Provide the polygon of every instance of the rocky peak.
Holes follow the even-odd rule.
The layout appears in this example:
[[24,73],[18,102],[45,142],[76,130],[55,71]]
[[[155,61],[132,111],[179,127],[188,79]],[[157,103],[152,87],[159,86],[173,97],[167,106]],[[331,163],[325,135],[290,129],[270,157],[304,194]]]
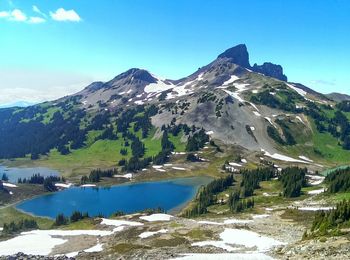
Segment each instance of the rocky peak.
[[261,65],[254,64],[254,65],[252,68],[253,71],[256,72],[263,74],[266,76],[272,77],[283,81],[287,81],[287,77],[283,74],[283,69],[281,65],[277,65],[269,62],[266,62]]
[[92,92],[98,91],[99,89],[103,88],[104,83],[99,81],[98,82],[94,82],[87,86],[85,89]]
[[227,50],[218,56],[218,59],[222,59],[225,58],[230,60],[230,62],[231,62],[246,68],[250,68],[249,58],[249,54],[247,50],[247,48],[245,44],[240,44]]
[[113,79],[113,82],[122,80],[129,79],[141,81],[148,83],[156,83],[157,81],[157,79],[152,76],[148,71],[141,69],[135,68],[133,68],[119,75]]

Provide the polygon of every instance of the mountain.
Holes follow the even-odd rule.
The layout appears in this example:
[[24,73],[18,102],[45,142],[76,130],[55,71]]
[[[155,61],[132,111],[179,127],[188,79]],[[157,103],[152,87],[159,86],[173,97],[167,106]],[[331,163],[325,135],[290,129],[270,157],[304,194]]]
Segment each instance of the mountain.
[[350,95],[339,93],[334,92],[326,95],[328,98],[337,102],[346,101],[350,101]]
[[[121,160],[129,160],[138,169],[148,164],[151,159],[160,163],[169,156],[169,151],[195,151],[201,149],[208,138],[220,144],[226,152],[233,147],[239,148],[242,153],[252,154],[252,161],[262,156],[273,158],[284,158],[284,162],[306,163],[310,160],[326,163],[343,162],[350,154],[350,130],[348,104],[339,105],[327,97],[301,84],[288,82],[281,66],[266,62],[261,65],[250,65],[249,54],[245,45],[241,44],[223,52],[215,60],[188,76],[177,80],[164,79],[156,76],[146,70],[134,68],[127,71],[106,82],[94,82],[78,93],[52,102],[47,102],[21,110],[15,108],[0,110],[0,158],[24,157],[30,155],[35,159],[58,152],[62,156],[74,156],[80,151],[88,156],[103,143],[108,146],[112,145],[115,153],[108,162],[112,165]],[[105,162],[108,150],[99,148],[94,159],[101,155],[101,161]],[[322,136],[324,142],[318,142],[318,136]]]
[[26,107],[31,106],[37,104],[33,102],[23,101],[16,101],[18,102],[9,103],[0,105],[0,108],[4,108],[17,107]]

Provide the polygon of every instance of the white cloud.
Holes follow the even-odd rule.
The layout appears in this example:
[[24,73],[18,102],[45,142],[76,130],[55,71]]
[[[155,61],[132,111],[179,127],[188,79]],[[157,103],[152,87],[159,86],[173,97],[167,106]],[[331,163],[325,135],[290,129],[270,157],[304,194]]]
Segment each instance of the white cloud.
[[0,18],[8,18],[10,15],[10,13],[5,11],[0,11]]
[[43,16],[43,17],[47,17],[47,15],[40,10],[36,5],[33,5],[32,8],[33,12],[37,13]]
[[46,21],[44,18],[40,17],[30,17],[28,21],[30,23],[35,24],[47,22]]
[[11,16],[8,18],[13,21],[17,21],[22,22],[27,20],[27,16],[20,10],[19,9],[15,9],[11,12]]
[[12,103],[16,101],[42,102],[48,100],[54,100],[63,97],[63,96],[75,93],[81,90],[92,82],[96,80],[96,78],[84,74],[69,72],[65,72],[37,69],[10,69],[0,68],[0,104]]
[[60,21],[64,21],[79,22],[82,20],[78,14],[73,10],[66,10],[62,8],[58,8],[55,12],[50,12],[50,16],[51,16],[53,20]]

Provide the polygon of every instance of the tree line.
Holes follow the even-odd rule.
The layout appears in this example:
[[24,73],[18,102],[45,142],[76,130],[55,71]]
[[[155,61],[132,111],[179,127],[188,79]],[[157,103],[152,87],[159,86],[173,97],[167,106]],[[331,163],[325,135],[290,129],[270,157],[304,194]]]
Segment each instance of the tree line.
[[318,211],[315,216],[312,225],[310,232],[305,232],[303,237],[308,238],[317,236],[321,236],[329,234],[335,235],[340,234],[340,230],[343,226],[347,228],[350,218],[350,200],[344,200],[336,204],[336,207],[328,211]]
[[290,198],[295,197],[299,197],[301,194],[301,188],[306,186],[307,185],[306,174],[308,172],[307,168],[291,167],[287,167],[282,170],[279,176],[279,180],[282,184],[283,188],[283,196],[286,197]]
[[325,181],[328,185],[328,187],[327,192],[331,193],[344,192],[349,192],[350,190],[350,167],[348,167],[344,169],[338,169],[332,172],[326,176]]

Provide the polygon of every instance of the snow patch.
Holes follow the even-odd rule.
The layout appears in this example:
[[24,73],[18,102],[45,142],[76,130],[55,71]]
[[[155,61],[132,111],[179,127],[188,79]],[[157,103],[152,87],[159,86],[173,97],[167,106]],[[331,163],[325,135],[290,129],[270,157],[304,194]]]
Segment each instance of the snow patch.
[[309,162],[313,162],[314,161],[305,156],[297,156],[301,159]]
[[320,210],[326,211],[334,209],[334,207],[299,207],[298,210],[305,211],[322,211]]
[[140,238],[147,238],[153,236],[157,234],[163,234],[168,232],[168,230],[166,229],[160,229],[162,230],[151,232],[144,232],[139,235]]
[[261,115],[259,112],[255,111],[253,111],[254,115],[258,116],[259,118]]
[[154,214],[147,216],[141,216],[140,219],[145,220],[149,222],[162,221],[169,221],[174,217],[172,216],[167,214],[157,213],[158,214]]
[[271,257],[261,253],[224,253],[212,254],[208,253],[208,254],[201,253],[197,253],[195,254],[183,254],[182,256],[175,258],[172,259],[175,260],[234,260],[274,260]]
[[126,173],[128,174],[120,175],[115,175],[112,177],[119,178],[123,178],[132,179],[133,178],[133,174],[131,173]]
[[230,79],[224,82],[223,85],[223,86],[227,86],[236,81],[239,80],[239,77],[235,76],[236,75],[231,75]]
[[152,83],[148,85],[144,88],[144,91],[147,93],[158,93],[171,89],[175,87],[176,86],[170,83],[167,83],[159,79],[158,78],[156,83]]
[[259,252],[264,252],[275,246],[282,245],[286,244],[281,242],[265,236],[263,236],[257,233],[251,231],[240,229],[226,229],[220,234],[220,238],[227,244],[232,244],[241,245],[250,248],[257,247],[257,248]]
[[69,188],[74,184],[70,183],[66,184],[64,183],[55,183],[56,188],[57,187],[64,188]]
[[80,187],[96,187],[96,184],[83,184],[85,185],[81,185]]
[[309,195],[316,195],[324,192],[325,191],[324,188],[321,189],[309,191],[308,192]]
[[91,253],[95,252],[99,252],[103,251],[103,245],[99,243],[98,244],[92,247],[85,250],[84,251],[84,252]]
[[172,167],[172,169],[184,171],[187,169],[180,167]]
[[287,85],[288,86],[298,93],[299,94],[304,97],[307,95],[307,92],[299,88],[298,88],[291,84],[286,83]]
[[242,165],[234,162],[229,162],[229,165],[233,166],[242,167]]
[[17,185],[10,183],[3,182],[3,186],[6,187],[10,188],[14,188],[19,187]]
[[265,153],[264,154],[264,155],[274,159],[283,161],[292,162],[296,162],[308,164],[309,162],[304,161],[302,160],[294,159],[294,158],[283,155],[276,153],[272,154],[268,152],[263,149],[260,150]]
[[103,218],[101,223],[99,224],[110,226],[120,227],[123,226],[142,226],[143,224],[144,223],[131,221],[121,220],[117,220],[107,219]]
[[305,124],[301,118],[300,116],[296,116],[296,120],[297,119],[303,124]]

